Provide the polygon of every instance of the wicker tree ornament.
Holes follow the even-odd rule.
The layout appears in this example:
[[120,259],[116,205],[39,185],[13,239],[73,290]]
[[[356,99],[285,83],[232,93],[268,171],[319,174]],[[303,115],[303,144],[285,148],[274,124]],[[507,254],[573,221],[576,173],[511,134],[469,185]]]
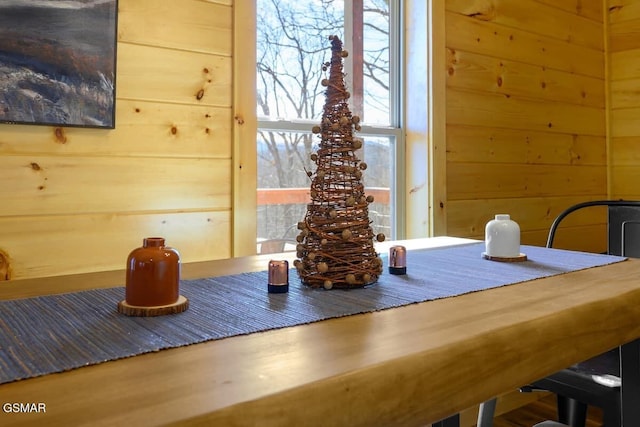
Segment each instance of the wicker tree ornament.
[[316,167],[315,173],[307,172],[312,181],[310,189],[311,200],[308,205],[304,220],[298,223],[299,234],[297,238],[297,259],[294,264],[303,283],[313,288],[357,288],[376,282],[383,269],[382,261],[374,249],[373,240],[383,241],[386,237],[382,234],[374,235],[368,215],[368,204],[374,201],[372,196],[366,196],[362,182],[362,173],[367,167],[366,163],[360,161],[355,154],[356,150],[362,147],[362,140],[354,137],[354,130],[360,130],[360,117],[352,115],[347,103],[350,95],[345,86],[343,70],[343,60],[348,54],[338,36],[330,36],[332,51],[331,61],[324,64],[323,71],[329,70],[329,78],[322,81],[322,85],[326,87],[326,97],[321,124],[312,128],[313,133],[319,135],[321,140],[318,151],[310,156]]

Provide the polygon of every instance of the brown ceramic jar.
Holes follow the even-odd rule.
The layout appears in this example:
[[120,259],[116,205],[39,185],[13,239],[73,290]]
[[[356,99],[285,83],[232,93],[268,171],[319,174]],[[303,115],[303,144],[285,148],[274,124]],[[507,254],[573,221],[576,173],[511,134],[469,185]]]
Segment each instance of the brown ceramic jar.
[[152,307],[167,305],[177,302],[179,295],[180,265],[180,255],[175,249],[165,246],[165,239],[160,237],[150,237],[143,240],[143,246],[132,251],[128,256],[126,274],[126,303],[133,306]]

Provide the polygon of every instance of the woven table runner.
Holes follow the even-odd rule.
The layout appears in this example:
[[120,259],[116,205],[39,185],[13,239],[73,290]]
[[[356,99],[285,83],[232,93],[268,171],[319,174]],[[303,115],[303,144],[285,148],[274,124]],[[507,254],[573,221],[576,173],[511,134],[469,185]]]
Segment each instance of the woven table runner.
[[15,300],[0,301],[0,384],[67,370],[155,351],[239,335],[309,323],[326,319],[380,310],[512,284],[621,261],[626,258],[525,246],[520,249],[529,257],[525,262],[507,263],[483,260],[484,243],[407,252],[407,275],[395,276],[384,273],[375,284],[359,289],[326,291],[302,286],[294,270],[290,270],[290,286],[288,294],[267,294],[267,271],[228,276],[181,281],[179,292],[190,300],[190,307],[185,313],[156,317],[128,317],[116,312],[117,303],[124,299],[124,287],[101,289]]

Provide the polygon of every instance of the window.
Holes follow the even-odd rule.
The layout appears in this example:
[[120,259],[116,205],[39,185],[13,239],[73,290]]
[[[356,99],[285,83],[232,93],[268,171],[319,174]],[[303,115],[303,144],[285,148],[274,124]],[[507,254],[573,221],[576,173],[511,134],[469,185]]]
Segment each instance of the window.
[[344,63],[347,86],[351,93],[351,112],[361,118],[362,129],[356,135],[365,141],[357,155],[370,166],[362,177],[367,192],[376,199],[369,207],[369,215],[375,233],[383,232],[388,238],[399,238],[403,235],[401,222],[403,170],[403,144],[400,126],[400,17],[399,0],[319,0],[310,2],[295,0],[257,0],[257,106],[258,126],[257,145],[258,194],[257,237],[259,252],[265,253],[295,248],[296,226],[305,214],[310,184],[306,171],[312,171],[313,166],[310,157],[319,143],[318,136],[311,133],[311,128],[320,121],[325,101],[324,88],[320,83],[327,75],[322,66],[331,56],[329,35],[338,34],[349,54]]

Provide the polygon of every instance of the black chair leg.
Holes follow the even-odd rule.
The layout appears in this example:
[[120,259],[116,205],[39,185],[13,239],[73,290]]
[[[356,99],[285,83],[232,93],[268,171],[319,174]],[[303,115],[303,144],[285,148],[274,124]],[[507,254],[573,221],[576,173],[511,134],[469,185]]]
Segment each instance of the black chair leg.
[[558,421],[568,425],[571,427],[585,427],[586,423],[587,405],[578,401],[557,394]]
[[460,425],[460,420],[459,413],[455,415],[447,418],[438,422],[432,424],[432,427],[459,427]]
[[622,423],[626,426],[640,426],[640,370],[637,368],[640,363],[640,340],[636,340],[622,346],[620,355],[621,359],[621,369],[622,385],[621,389]]
[[603,427],[620,427],[622,426],[620,414],[620,410],[617,408],[604,408],[603,413]]
[[480,404],[479,409],[477,421],[477,427],[492,427],[497,402],[497,398],[493,398]]

